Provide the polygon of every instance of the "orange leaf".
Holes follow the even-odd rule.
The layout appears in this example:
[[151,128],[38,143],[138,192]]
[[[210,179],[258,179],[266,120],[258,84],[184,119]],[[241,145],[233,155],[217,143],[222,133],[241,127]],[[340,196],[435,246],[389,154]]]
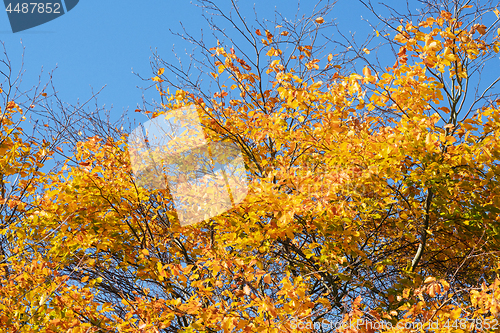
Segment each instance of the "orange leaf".
[[363,75],[366,76],[371,76],[371,71],[369,67],[367,66],[366,65],[363,69]]
[[480,26],[476,26],[478,27],[476,28],[478,32],[482,35],[484,35],[486,32],[486,26],[482,25],[478,25]]
[[[434,277],[430,276],[428,277],[424,280],[424,283],[430,283],[436,281],[436,279]],[[427,135],[430,136],[430,134]]]
[[323,17],[319,17],[315,19],[316,23],[320,24],[324,23],[324,21]]

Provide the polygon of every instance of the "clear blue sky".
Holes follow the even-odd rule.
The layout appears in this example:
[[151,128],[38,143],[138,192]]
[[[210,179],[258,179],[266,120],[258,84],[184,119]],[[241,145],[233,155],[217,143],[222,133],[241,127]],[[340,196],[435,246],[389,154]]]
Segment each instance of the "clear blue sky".
[[[201,29],[207,30],[208,26],[201,15],[202,10],[189,1],[161,0],[134,1],[130,0],[82,0],[74,9],[61,17],[37,27],[13,35],[5,12],[0,13],[0,40],[4,42],[15,69],[20,65],[21,39],[26,49],[24,87],[28,88],[37,83],[41,67],[46,72],[58,67],[54,74],[53,81],[62,101],[75,104],[78,99],[85,100],[91,96],[91,86],[96,91],[106,84],[107,86],[98,99],[99,106],[104,106],[109,109],[113,104],[113,115],[119,116],[125,109],[130,109],[129,117],[141,122],[147,117],[133,111],[138,104],[142,106],[141,91],[135,86],[145,86],[145,83],[132,73],[132,69],[146,78],[152,76],[149,61],[152,49],[157,48],[164,59],[174,61],[171,51],[173,44],[177,44],[177,51],[181,55],[186,53],[182,51],[187,47],[187,53],[191,53],[191,48],[168,31],[181,31],[179,22],[183,22],[187,30],[198,37]],[[355,31],[361,40],[368,34],[374,32],[367,23],[361,20],[362,16],[377,24],[375,18],[356,0],[339,0],[336,7],[327,20],[335,19],[344,32]],[[253,9],[254,3],[259,17],[273,19],[275,9],[288,18],[292,18],[297,11],[297,1],[283,0],[241,0],[242,14],[252,22],[254,18]],[[301,13],[309,15],[316,1],[312,0],[301,0]],[[216,4],[226,9],[230,8],[230,0],[215,0]],[[400,1],[393,0],[383,2],[390,6],[402,5]],[[42,83],[47,80],[44,76]]]

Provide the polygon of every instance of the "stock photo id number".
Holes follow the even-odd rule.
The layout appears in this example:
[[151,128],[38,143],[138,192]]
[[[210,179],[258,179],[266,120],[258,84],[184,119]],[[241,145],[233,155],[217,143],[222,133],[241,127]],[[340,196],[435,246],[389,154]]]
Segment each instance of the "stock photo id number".
[[22,1],[16,1],[4,0],[5,8],[13,33],[22,31],[44,24],[61,16],[68,12],[78,4],[79,0],[51,0],[51,2],[43,1],[32,2]]

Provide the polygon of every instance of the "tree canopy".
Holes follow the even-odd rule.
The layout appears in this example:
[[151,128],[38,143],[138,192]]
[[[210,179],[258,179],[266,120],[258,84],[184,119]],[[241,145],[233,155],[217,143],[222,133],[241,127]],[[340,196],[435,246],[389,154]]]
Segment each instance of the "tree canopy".
[[[16,81],[8,80],[2,87],[0,154],[0,325],[4,332],[409,332],[417,330],[443,332],[492,332],[500,330],[500,279],[498,275],[500,239],[500,98],[496,80],[484,83],[480,77],[497,70],[500,41],[500,11],[492,5],[469,1],[421,2],[421,11],[382,17],[371,3],[364,3],[380,20],[361,46],[354,38],[332,39],[330,32],[338,28],[329,20],[334,4],[320,2],[312,15],[292,21],[277,17],[275,23],[250,25],[235,7],[232,16],[210,1],[200,1],[207,10],[230,23],[238,38],[219,28],[220,40],[212,46],[187,34],[183,36],[197,47],[189,70],[201,72],[196,77],[184,66],[167,63],[156,53],[150,83],[158,92],[158,102],[137,110],[154,118],[188,106],[197,112],[208,142],[225,142],[239,148],[245,164],[248,189],[245,199],[220,214],[186,226],[180,223],[170,188],[149,188],[138,184],[130,162],[129,133],[92,115],[79,115],[93,127],[78,135],[70,118],[47,112],[47,136],[38,136],[22,126],[31,107],[48,94],[42,88],[30,99],[14,95]],[[65,156],[51,171],[44,171],[44,165],[56,156]]]

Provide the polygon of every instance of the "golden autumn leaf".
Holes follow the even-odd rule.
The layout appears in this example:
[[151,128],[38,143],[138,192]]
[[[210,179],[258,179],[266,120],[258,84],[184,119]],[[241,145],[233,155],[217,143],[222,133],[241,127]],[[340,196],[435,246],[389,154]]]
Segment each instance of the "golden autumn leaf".
[[371,71],[369,67],[367,66],[366,65],[363,69],[363,75],[366,76],[371,76]]
[[435,277],[430,276],[428,277],[424,280],[424,283],[431,283],[436,281]]

